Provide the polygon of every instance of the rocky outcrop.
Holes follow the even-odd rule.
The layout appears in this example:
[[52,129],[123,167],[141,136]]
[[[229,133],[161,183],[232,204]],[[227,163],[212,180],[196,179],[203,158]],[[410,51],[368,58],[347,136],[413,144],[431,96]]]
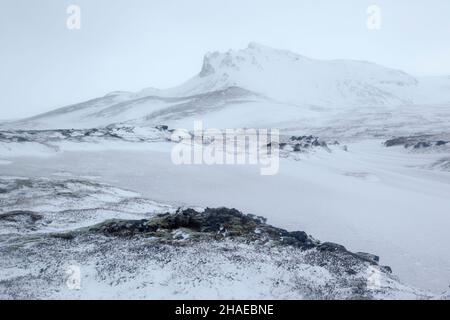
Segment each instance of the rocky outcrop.
[[303,153],[308,153],[313,152],[316,150],[324,150],[331,153],[333,149],[339,148],[340,150],[347,151],[347,146],[340,146],[340,143],[337,141],[326,142],[326,141],[316,136],[311,135],[295,136],[287,136],[281,135],[279,143],[269,143],[268,146],[270,148],[278,148],[280,152],[280,156],[285,157],[291,156],[295,157]]
[[[244,214],[236,209],[222,208],[206,208],[202,213],[193,209],[180,209],[174,213],[160,214],[150,219],[134,220],[123,220],[115,219],[106,221],[90,227],[66,233],[51,234],[54,238],[73,239],[77,236],[85,234],[99,233],[111,237],[129,238],[136,237],[143,237],[152,238],[167,244],[179,244],[183,242],[234,240],[246,243],[273,246],[290,246],[304,250],[315,249],[319,251],[359,260],[374,265],[378,265],[379,257],[375,255],[361,252],[353,253],[347,250],[344,246],[329,242],[322,243],[302,231],[289,231],[269,225],[264,217],[257,216],[250,214]],[[391,268],[382,266],[382,269],[387,272],[391,272]]]
[[136,127],[123,125],[113,125],[105,127],[86,129],[66,129],[44,130],[8,130],[0,131],[0,143],[19,143],[32,142],[47,145],[54,143],[63,141],[80,142],[88,142],[106,140],[120,140],[128,142],[146,142],[163,141],[167,140],[170,133],[167,126],[163,125],[157,126],[153,128],[146,128],[144,133],[140,132]]
[[[249,214],[244,214],[235,209],[221,208],[206,208],[202,213],[193,209],[180,209],[175,213],[160,214],[153,218],[140,220],[110,220],[88,228],[77,231],[75,234],[90,232],[101,233],[108,236],[123,237],[143,236],[150,237],[156,237],[167,242],[175,241],[179,238],[172,236],[178,231],[184,231],[188,239],[192,241],[213,240],[234,239],[246,242],[255,242],[260,244],[287,245],[305,249],[317,247],[320,243],[302,231],[291,232],[266,224],[265,218]],[[63,236],[57,233],[56,237]]]
[[423,149],[434,147],[441,147],[449,145],[450,147],[450,137],[448,134],[434,135],[420,135],[400,137],[396,137],[385,141],[384,144],[386,147],[403,146],[404,148]]
[[37,230],[38,226],[37,225],[38,222],[43,219],[43,216],[37,213],[32,211],[22,210],[14,210],[16,211],[11,211],[3,213],[0,213],[0,230],[1,228],[0,234],[7,232],[18,232],[22,230]]

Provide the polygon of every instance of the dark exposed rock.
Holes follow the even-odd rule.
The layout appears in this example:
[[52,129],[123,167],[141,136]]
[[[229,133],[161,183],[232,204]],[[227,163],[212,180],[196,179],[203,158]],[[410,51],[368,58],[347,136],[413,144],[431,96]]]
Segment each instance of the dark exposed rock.
[[297,240],[303,242],[307,242],[309,239],[309,237],[305,232],[301,231],[296,231],[288,233]]
[[76,236],[72,233],[54,233],[50,235],[52,236],[50,237],[54,238],[66,240],[73,240],[75,237]]
[[429,148],[434,146],[437,147],[441,147],[447,145],[450,141],[441,139],[444,137],[444,139],[449,138],[448,134],[443,134],[441,135],[420,135],[404,137],[398,137],[390,139],[384,142],[385,147],[402,146],[406,148],[414,147],[414,149],[418,149]]
[[381,269],[386,272],[388,273],[392,273],[392,270],[390,266],[381,266]]
[[203,212],[198,212],[192,209],[180,210],[173,214],[164,214],[148,220],[131,221],[121,220],[110,220],[89,229],[92,231],[100,231],[106,235],[119,236],[132,236],[146,234],[165,238],[169,238],[168,233],[180,229],[186,229],[191,233],[194,238],[200,238],[211,237],[215,239],[228,238],[240,238],[251,241],[275,241],[281,244],[305,248],[310,248],[316,245],[313,239],[309,237],[306,233],[300,231],[292,232],[270,226],[265,223],[265,219],[252,215],[246,215],[235,209],[219,208],[216,209],[208,208]]
[[406,137],[400,137],[396,138],[390,139],[384,142],[384,145],[387,147],[397,146],[401,145],[405,145],[406,148],[406,144],[408,141]]
[[[303,250],[314,249],[331,254],[339,254],[373,264],[378,264],[379,257],[365,253],[350,253],[344,246],[329,242],[321,243],[302,231],[296,231],[290,232],[283,229],[274,227],[266,223],[266,219],[250,214],[246,215],[235,209],[221,208],[206,208],[202,213],[192,209],[179,210],[174,214],[161,214],[149,219],[139,220],[109,220],[96,225],[66,234],[52,234],[53,237],[70,240],[81,234],[100,233],[108,237],[118,237],[122,238],[145,237],[153,238],[166,243],[178,244],[182,241],[220,241],[226,239],[231,239],[248,243],[255,243],[286,246],[292,246]],[[181,237],[178,232],[186,233],[187,237]]]
[[20,210],[12,211],[0,214],[0,228],[2,231],[9,230],[12,232],[19,232],[27,230],[28,231],[32,230],[36,230],[39,221],[43,220],[43,216],[34,212],[30,211]]
[[293,136],[289,139],[292,141],[297,143],[296,144],[297,148],[303,148],[320,147],[327,147],[327,145],[325,141],[321,141],[318,137],[310,135],[308,136]]
[[166,131],[170,128],[166,125],[159,125],[155,127],[157,129],[161,131]]
[[320,251],[339,252],[345,252],[347,251],[345,247],[341,245],[334,243],[328,242],[324,242],[318,246],[318,248]]
[[414,147],[416,149],[423,148],[427,148],[431,146],[431,143],[427,142],[419,142],[415,144]]
[[372,262],[377,263],[379,262],[379,256],[374,255],[369,253],[361,252],[357,252],[356,255],[362,258]]
[[[320,147],[325,149],[329,152],[328,144],[324,141],[320,140],[320,138],[315,136],[310,135],[308,136],[289,136],[291,137],[281,136],[280,141],[277,145],[272,143],[268,143],[268,147],[278,147],[279,149],[289,153],[290,152],[299,153],[303,152],[307,152],[315,148],[319,148]],[[339,143],[336,141],[337,145]]]
[[0,221],[17,222],[21,220],[25,219],[32,223],[42,219],[43,217],[35,212],[29,211],[15,210],[17,211],[12,211],[0,214]]

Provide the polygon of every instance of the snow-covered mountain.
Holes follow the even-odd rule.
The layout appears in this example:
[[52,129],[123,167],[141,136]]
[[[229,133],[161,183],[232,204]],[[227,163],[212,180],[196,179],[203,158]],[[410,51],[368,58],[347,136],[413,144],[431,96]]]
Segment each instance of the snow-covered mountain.
[[[416,87],[419,83],[415,78],[403,72],[382,67],[368,62],[339,60],[327,61],[314,60],[288,51],[274,49],[251,42],[246,49],[222,53],[216,52],[207,54],[204,59],[202,70],[197,76],[178,87],[161,93],[171,95],[189,95],[221,90],[231,86],[241,87],[284,102],[299,103],[309,105],[334,106],[359,105],[369,105],[373,106],[412,103],[411,99],[403,95],[404,88]],[[140,93],[146,95],[146,89]]]
[[[286,50],[278,50],[251,42],[245,49],[223,53],[216,52],[205,55],[202,69],[199,74],[179,86],[164,90],[149,88],[136,93],[114,92],[103,97],[63,108],[13,123],[12,126],[40,128],[82,128],[103,126],[119,122],[137,122],[141,124],[157,124],[166,123],[178,125],[183,118],[190,121],[192,116],[204,118],[216,126],[278,125],[302,115],[308,114],[311,110],[326,109],[373,108],[446,103],[450,102],[450,77],[416,78],[403,72],[367,62],[348,60],[333,60],[327,61],[311,59]],[[222,112],[231,108],[231,112]]]
[[450,101],[450,77],[434,77],[416,78],[402,71],[384,67],[370,62],[351,60],[316,60],[285,50],[275,49],[252,42],[244,49],[235,51],[231,50],[225,53],[215,52],[206,54],[203,63],[200,73],[180,86],[166,90],[158,90],[154,88],[145,89],[138,93],[138,96],[158,95],[163,96],[190,96],[223,90],[230,87],[239,87],[285,103],[289,103],[327,107],[366,106],[372,107],[411,104],[441,103]]

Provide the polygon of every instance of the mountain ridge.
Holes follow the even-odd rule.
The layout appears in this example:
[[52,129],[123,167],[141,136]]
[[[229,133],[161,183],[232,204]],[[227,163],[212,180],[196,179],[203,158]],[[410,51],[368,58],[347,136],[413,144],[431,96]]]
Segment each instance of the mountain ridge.
[[[352,108],[374,108],[443,103],[450,103],[450,77],[416,78],[402,71],[381,66],[367,61],[347,60],[318,60],[309,58],[290,51],[271,48],[251,41],[247,48],[222,53],[217,51],[207,53],[204,57],[202,68],[198,74],[180,85],[169,89],[158,89],[151,87],[135,93],[114,91],[102,97],[64,107],[5,125],[11,127],[65,128],[82,128],[103,126],[120,122],[134,121],[143,124],[154,124],[160,121],[169,121],[187,116],[194,117],[197,110],[199,115],[216,113],[224,108],[233,108],[238,105],[243,108],[248,108],[259,113],[258,119],[270,119],[273,114],[287,108],[291,110],[285,114],[289,117],[308,108],[348,110]],[[240,99],[236,96],[236,92],[243,95]],[[254,97],[248,101],[247,95]],[[162,114],[166,115],[162,118],[157,117]],[[202,101],[197,109],[198,101]],[[281,122],[286,121],[279,116]]]

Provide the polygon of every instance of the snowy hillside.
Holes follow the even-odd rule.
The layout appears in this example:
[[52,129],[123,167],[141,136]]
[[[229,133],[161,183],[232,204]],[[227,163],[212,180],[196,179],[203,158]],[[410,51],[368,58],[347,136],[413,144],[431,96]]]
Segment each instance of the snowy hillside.
[[416,78],[401,71],[387,68],[368,62],[345,60],[324,61],[311,59],[288,51],[274,49],[251,42],[247,48],[236,51],[231,50],[225,53],[214,52],[205,55],[202,70],[197,75],[183,84],[174,88],[163,90],[153,88],[145,89],[137,93],[114,92],[103,97],[66,107],[7,125],[11,127],[51,129],[72,128],[92,128],[121,122],[130,122],[155,125],[165,123],[172,125],[187,125],[182,120],[192,123],[192,116],[202,115],[205,121],[210,121],[212,125],[222,127],[257,126],[270,125],[279,127],[289,126],[288,121],[323,117],[320,111],[333,109],[339,111],[368,108],[393,108],[401,106],[446,104],[450,102],[450,77]]
[[[379,257],[364,252],[354,253],[337,244],[318,241],[301,231],[290,232],[267,224],[263,217],[243,214],[235,209],[188,209],[175,211],[172,207],[142,198],[138,194],[92,181],[69,177],[56,179],[28,179],[9,177],[0,178],[1,193],[0,198],[4,203],[0,210],[0,299],[33,299],[54,298],[101,299],[105,298],[170,299],[214,298],[273,299],[421,299],[434,297],[430,293],[402,284],[391,272],[390,268],[378,264]],[[78,290],[71,287],[69,270],[79,268],[81,277]]]

